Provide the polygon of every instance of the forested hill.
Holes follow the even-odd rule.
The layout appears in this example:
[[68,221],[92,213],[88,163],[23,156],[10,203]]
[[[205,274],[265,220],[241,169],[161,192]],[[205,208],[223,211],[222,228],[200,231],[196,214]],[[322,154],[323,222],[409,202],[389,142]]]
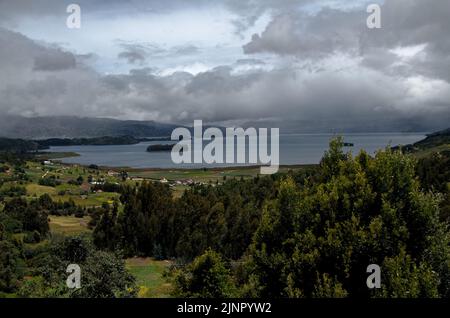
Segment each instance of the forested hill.
[[75,138],[71,139],[67,138],[62,139],[60,138],[55,138],[40,140],[33,141],[38,144],[42,147],[59,146],[67,146],[90,145],[97,145],[95,146],[104,145],[130,145],[139,143],[142,140],[131,136],[121,136],[113,137],[103,136],[105,137],[85,138]]
[[427,137],[427,138],[414,144],[415,147],[422,148],[428,148],[446,144],[450,144],[450,128],[448,128],[448,129],[430,134]]
[[[401,146],[401,149],[405,152],[413,153],[422,152],[427,155],[430,152],[443,151],[450,150],[450,128],[434,133],[428,134],[426,138],[413,144],[408,145],[404,146]],[[398,149],[399,147],[394,147],[394,149]]]
[[37,143],[32,141],[20,139],[16,139],[0,138],[0,152],[6,152],[4,151],[11,152],[20,153],[40,150],[42,147]]
[[68,146],[91,145],[99,146],[102,145],[129,145],[136,144],[142,141],[148,140],[144,138],[141,139],[130,136],[122,136],[112,137],[104,136],[106,137],[86,138],[76,138],[72,139],[66,138],[63,139],[59,138],[55,138],[40,140],[26,140],[20,139],[0,138],[0,151],[17,153],[32,152],[39,150],[45,150],[52,146]]
[[85,118],[65,116],[28,118],[19,116],[8,116],[0,116],[0,136],[10,138],[34,139],[57,138],[74,138],[91,137],[114,136],[151,137],[169,136],[175,127],[175,125],[158,123],[151,121],[125,121],[103,118]]

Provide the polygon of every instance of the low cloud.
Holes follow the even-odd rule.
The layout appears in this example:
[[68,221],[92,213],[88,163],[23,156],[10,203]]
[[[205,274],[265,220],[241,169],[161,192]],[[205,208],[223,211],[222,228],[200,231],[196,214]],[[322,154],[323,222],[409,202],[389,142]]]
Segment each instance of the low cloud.
[[[430,130],[447,125],[450,117],[450,41],[448,36],[450,9],[446,0],[434,0],[432,5],[420,0],[386,0],[382,7],[382,30],[370,30],[365,26],[367,13],[360,8],[319,8],[313,13],[300,9],[305,5],[310,5],[311,1],[265,1],[230,1],[222,3],[249,23],[269,11],[270,22],[242,45],[244,54],[226,65],[210,68],[205,48],[188,42],[170,46],[161,44],[118,41],[113,43],[122,50],[117,54],[121,64],[128,63],[131,71],[121,74],[102,74],[87,66],[86,62],[92,55],[77,55],[50,44],[35,41],[19,33],[0,28],[0,109],[1,113],[31,116],[40,115],[70,115],[150,120],[189,124],[195,119],[202,119],[206,122],[260,122],[275,121],[279,123],[296,121],[307,127],[321,126],[364,128],[384,125],[388,129],[423,129]],[[170,72],[152,64],[155,58],[180,59]],[[189,65],[197,65],[195,73],[183,59],[189,55]],[[246,8],[251,8],[250,13],[245,13]]]
[[33,70],[38,71],[57,71],[75,68],[76,64],[76,59],[74,55],[70,53],[59,50],[48,50],[35,57]]
[[[412,122],[426,119],[438,121],[448,118],[449,110],[448,106],[450,88],[447,82],[440,80],[429,81],[422,77],[395,79],[389,75],[358,64],[348,57],[345,63],[335,58],[324,60],[322,66],[310,71],[301,64],[270,70],[254,69],[236,74],[233,66],[219,67],[195,76],[188,73],[178,72],[168,76],[156,76],[150,68],[135,69],[126,74],[101,75],[78,62],[75,67],[44,75],[33,70],[35,58],[42,50],[41,45],[19,34],[2,29],[0,38],[16,45],[29,48],[16,55],[13,66],[11,60],[2,60],[0,68],[12,67],[21,78],[2,78],[0,89],[0,108],[4,113],[24,115],[76,115],[133,119],[147,119],[166,122],[190,123],[195,119],[202,119],[208,122],[252,121],[270,118],[307,121],[321,121],[346,122],[350,120],[358,124],[380,122],[396,119],[407,119]],[[5,57],[6,52],[0,49],[0,56]],[[259,60],[244,62],[260,64]],[[55,48],[53,53],[57,54],[60,50]]]

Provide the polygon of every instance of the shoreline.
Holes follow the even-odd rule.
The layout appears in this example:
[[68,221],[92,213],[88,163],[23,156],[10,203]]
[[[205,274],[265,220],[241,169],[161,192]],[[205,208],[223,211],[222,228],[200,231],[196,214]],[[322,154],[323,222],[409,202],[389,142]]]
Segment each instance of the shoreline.
[[[69,158],[80,157],[80,155],[74,152],[50,152],[46,153],[39,153],[36,158],[42,160],[50,160],[58,164],[66,166],[77,166],[89,169],[91,165],[97,166],[99,170],[109,170],[117,172],[123,171],[139,173],[147,172],[186,171],[210,171],[214,172],[236,170],[252,170],[259,169],[264,165],[254,165],[234,166],[212,167],[187,168],[179,167],[163,168],[153,167],[135,168],[127,166],[111,166],[91,164],[69,163],[61,161],[60,159]],[[289,169],[312,168],[317,166],[321,163],[315,164],[301,164],[279,165],[279,169]],[[51,156],[47,155],[51,154]]]
[[[251,170],[260,169],[262,165],[240,166],[234,166],[214,167],[206,168],[208,167],[196,168],[184,168],[180,167],[164,168],[151,167],[145,168],[134,168],[126,166],[110,166],[98,165],[98,170],[109,170],[117,172],[126,171],[131,173],[154,172],[166,172],[181,171],[185,172],[190,171],[209,171],[214,172],[236,170]],[[319,165],[319,163],[315,164],[303,164],[281,165],[280,164],[279,169],[292,169],[311,168],[315,167]],[[90,165],[86,164],[70,163],[66,163],[59,160],[60,158],[56,159],[49,159],[61,165],[68,166],[77,166],[89,169]],[[73,157],[78,157],[76,156],[70,156]]]
[[[70,158],[81,157],[82,155],[78,153],[69,151],[46,151],[40,153],[39,156],[43,159],[53,160],[63,165],[69,166],[73,166],[75,165],[87,168],[92,165],[98,166],[97,167],[102,170],[123,171],[134,173],[176,171],[211,171],[211,172],[236,170],[245,171],[259,169],[266,165],[251,164],[253,165],[233,165],[215,166],[209,167],[205,166],[201,167],[182,167],[184,165],[168,167],[141,167],[106,165],[102,165],[94,163],[63,162],[63,159]],[[279,170],[293,169],[308,168],[317,166],[320,164],[320,160],[316,163],[303,163],[281,164],[279,166]],[[391,134],[405,135],[413,134],[410,132],[396,132]],[[322,133],[320,134],[292,134],[295,135],[333,135],[326,133]],[[423,135],[425,139],[420,139],[419,141],[426,139],[428,135],[423,132],[418,133]],[[345,146],[354,146],[354,142],[347,142]],[[347,135],[355,135],[362,134],[364,133],[347,133]],[[372,133],[369,135],[384,134],[384,132],[382,133]]]

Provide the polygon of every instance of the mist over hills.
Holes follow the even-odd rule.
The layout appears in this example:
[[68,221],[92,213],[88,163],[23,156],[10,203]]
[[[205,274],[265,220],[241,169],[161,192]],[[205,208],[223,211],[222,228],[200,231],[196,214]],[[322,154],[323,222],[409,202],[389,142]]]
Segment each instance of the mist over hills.
[[151,121],[139,121],[127,120],[123,121],[119,120],[104,118],[85,118],[69,116],[45,117],[38,117],[30,118],[18,116],[0,116],[0,137],[31,139],[56,138],[77,138],[90,137],[113,136],[155,137],[164,136],[170,136],[173,129],[180,126],[158,123]]
[[[65,116],[27,117],[8,115],[0,117],[0,137],[29,139],[66,138],[88,138],[108,136],[114,137],[121,136],[131,136],[137,138],[170,136],[173,130],[178,127],[186,127],[192,131],[192,123],[184,126],[180,125],[160,123],[154,121],[120,120],[104,118]],[[345,121],[340,120],[332,121],[301,121],[297,120],[279,121],[251,121],[235,125],[245,128],[251,127],[260,128],[280,128],[280,134],[309,133],[371,133],[394,132],[428,132],[441,130],[449,127],[444,123],[430,123],[425,120],[419,124],[415,121],[387,119],[383,122],[376,121],[360,123],[351,120]],[[225,133],[225,127],[231,127],[236,126],[231,123],[217,126]],[[211,126],[207,123],[203,123],[203,130]]]
[[304,120],[262,121],[250,121],[246,122],[241,126],[245,127],[280,128],[280,134],[292,134],[325,133],[329,134],[352,133],[390,133],[394,132],[417,133],[429,132],[442,130],[448,127],[448,121],[443,120],[431,122],[425,119],[421,120],[396,119],[387,117],[383,121],[377,120],[356,121],[351,118],[347,120],[338,119],[334,120]]

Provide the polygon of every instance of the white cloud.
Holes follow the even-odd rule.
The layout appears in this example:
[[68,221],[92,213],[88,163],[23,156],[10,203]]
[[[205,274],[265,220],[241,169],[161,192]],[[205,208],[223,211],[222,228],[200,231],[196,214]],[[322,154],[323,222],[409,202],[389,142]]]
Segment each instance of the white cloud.
[[424,43],[426,44],[412,45],[414,46],[397,47],[393,49],[389,50],[389,52],[391,52],[395,54],[400,58],[409,59],[424,51],[428,45],[428,44]]

